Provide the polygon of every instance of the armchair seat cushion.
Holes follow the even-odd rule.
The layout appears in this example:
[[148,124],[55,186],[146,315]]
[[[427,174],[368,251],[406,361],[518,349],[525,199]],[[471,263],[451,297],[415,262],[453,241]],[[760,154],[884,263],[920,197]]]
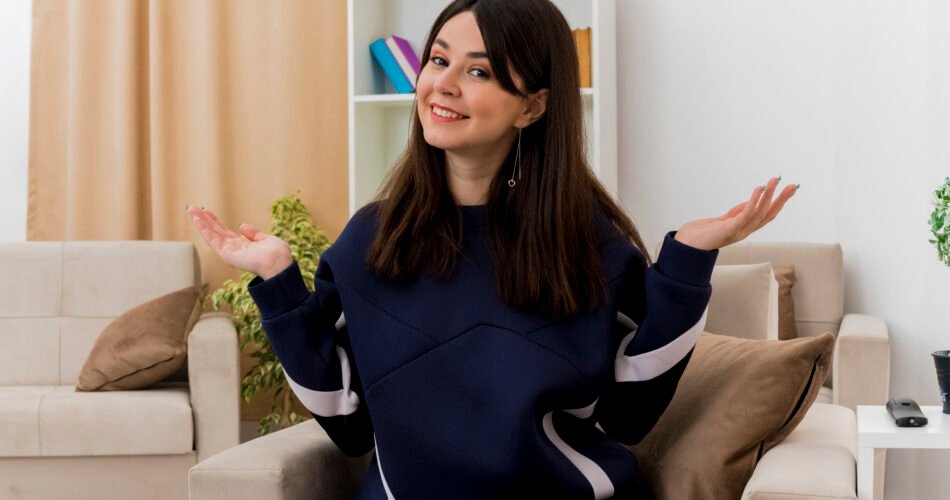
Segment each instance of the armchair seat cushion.
[[74,385],[24,386],[0,386],[0,457],[80,456],[97,455],[157,455],[190,453],[193,449],[193,418],[187,383],[177,382],[160,382],[147,389],[127,391],[77,392]]
[[847,407],[815,402],[796,428],[779,444],[764,454],[759,461],[743,492],[742,500],[817,499],[844,499],[855,498],[856,424],[854,412]]

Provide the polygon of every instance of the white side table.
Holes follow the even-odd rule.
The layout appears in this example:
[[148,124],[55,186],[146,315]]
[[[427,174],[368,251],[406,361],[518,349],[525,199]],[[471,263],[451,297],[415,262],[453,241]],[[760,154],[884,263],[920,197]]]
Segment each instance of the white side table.
[[925,427],[898,427],[883,405],[857,405],[858,456],[857,465],[857,486],[858,500],[873,500],[874,472],[874,449],[882,448],[950,449],[950,415],[942,413],[942,406],[921,406],[922,411],[929,421]]

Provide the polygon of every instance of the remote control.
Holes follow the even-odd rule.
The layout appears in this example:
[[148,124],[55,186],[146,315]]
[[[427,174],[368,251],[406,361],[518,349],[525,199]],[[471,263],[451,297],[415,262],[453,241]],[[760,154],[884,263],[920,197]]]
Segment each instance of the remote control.
[[903,398],[893,398],[889,400],[886,406],[889,413],[895,421],[897,426],[904,427],[921,427],[926,425],[928,421],[922,412],[918,404],[911,398],[901,397]]

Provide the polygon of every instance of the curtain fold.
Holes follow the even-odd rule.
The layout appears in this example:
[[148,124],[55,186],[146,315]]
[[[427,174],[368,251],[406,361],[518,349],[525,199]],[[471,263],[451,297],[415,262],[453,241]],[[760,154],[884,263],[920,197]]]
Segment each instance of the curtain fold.
[[[213,289],[241,273],[218,261],[184,214],[184,203],[200,204],[214,211],[232,230],[243,221],[267,231],[270,225],[270,205],[279,198],[298,191],[316,223],[334,241],[348,219],[347,158],[346,1],[158,0],[33,0],[27,240],[193,240],[201,257],[202,277]],[[261,402],[255,407],[241,409],[245,419],[257,419],[266,412]],[[243,355],[242,374],[253,361]]]

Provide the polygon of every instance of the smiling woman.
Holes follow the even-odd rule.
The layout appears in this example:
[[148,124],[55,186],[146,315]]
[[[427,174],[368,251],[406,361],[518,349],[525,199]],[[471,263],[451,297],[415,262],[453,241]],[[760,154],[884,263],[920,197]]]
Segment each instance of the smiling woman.
[[353,457],[376,450],[356,498],[564,498],[653,498],[633,453],[626,446],[641,442],[667,408],[704,327],[719,242],[727,242],[772,220],[788,194],[769,207],[776,180],[722,217],[697,221],[667,233],[654,266],[634,225],[597,180],[585,158],[577,54],[565,16],[548,0],[455,0],[439,15],[427,36],[407,147],[375,198],[352,217],[337,240],[320,257],[314,279],[315,291],[309,293],[285,243],[245,225],[232,234],[210,213],[192,210],[198,229],[223,258],[258,270],[247,289],[261,312],[262,324],[295,394],[343,452]]

